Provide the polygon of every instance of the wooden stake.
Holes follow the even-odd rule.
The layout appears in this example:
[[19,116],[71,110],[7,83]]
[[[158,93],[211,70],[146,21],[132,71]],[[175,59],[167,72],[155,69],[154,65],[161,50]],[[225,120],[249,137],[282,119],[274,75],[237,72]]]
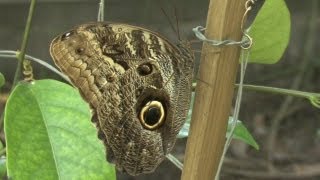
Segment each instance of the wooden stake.
[[[214,180],[222,153],[226,138],[227,123],[231,108],[235,82],[239,61],[240,47],[236,45],[232,46],[214,47],[205,43],[202,51],[199,76],[197,82],[195,101],[186,152],[183,172],[182,173],[182,180]],[[245,4],[246,0],[211,0],[208,12],[206,30],[206,37],[210,39],[220,40],[224,40],[228,39],[233,40],[240,41],[242,36],[241,27],[241,23],[245,10]]]

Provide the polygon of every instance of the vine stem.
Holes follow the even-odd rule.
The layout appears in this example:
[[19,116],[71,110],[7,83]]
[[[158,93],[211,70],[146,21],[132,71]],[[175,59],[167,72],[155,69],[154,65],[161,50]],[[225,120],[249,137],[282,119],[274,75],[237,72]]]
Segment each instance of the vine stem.
[[168,160],[169,160],[177,167],[181,170],[183,169],[183,165],[176,157],[171,154],[169,154],[166,156]]
[[[302,98],[308,99],[315,107],[319,108],[320,104],[319,106],[320,93],[307,92],[303,91],[294,90],[290,89],[280,88],[275,87],[263,86],[247,84],[243,84],[243,89],[245,90],[249,90],[259,92],[263,92],[277,94]],[[196,87],[196,83],[193,83],[193,92],[195,88]],[[239,88],[239,84],[235,84],[235,88]],[[314,101],[315,104],[313,104],[313,99]]]
[[98,14],[97,21],[99,22],[103,22],[104,20],[104,13],[105,1],[104,0],[100,0],[99,5]]
[[227,152],[231,143],[232,139],[237,123],[241,105],[242,94],[243,92],[243,83],[247,65],[249,56],[250,50],[242,50],[241,55],[241,65],[240,76],[240,80],[238,88],[234,111],[233,115],[233,119],[231,125],[231,129],[230,134],[227,138],[221,158],[215,178],[217,180],[221,179],[220,178],[221,169]]
[[[25,59],[33,61],[45,67],[51,71],[58,75],[66,81],[71,84],[72,84],[71,80],[65,75],[62,73],[57,69],[56,68],[45,61],[38,58],[36,58],[32,56],[25,54]],[[10,50],[0,50],[0,58],[2,57],[11,58],[15,58],[19,52]]]
[[30,7],[29,6],[29,11],[26,24],[25,29],[21,46],[20,51],[21,52],[17,55],[18,63],[14,77],[13,84],[12,88],[14,88],[19,80],[21,76],[22,70],[22,66],[25,56],[26,49],[29,37],[31,25],[32,19],[33,14],[36,2],[36,0],[31,0]]
[[[11,90],[12,91],[17,84],[21,76],[22,72],[22,67],[25,56],[26,49],[28,41],[32,19],[33,14],[36,2],[36,0],[31,0],[31,5],[30,3],[29,11],[26,24],[22,42],[21,47],[19,54],[17,54],[18,63],[17,66],[14,76],[14,78]],[[0,128],[3,129],[3,125],[4,113],[2,113],[0,119]]]
[[[320,94],[316,93],[307,92],[301,91],[296,90],[288,89],[273,87],[264,86],[252,85],[247,84],[242,86],[244,87],[242,88],[249,90],[260,91],[264,92],[277,94],[286,95],[303,98],[308,98],[310,96],[320,96]],[[238,87],[238,84],[235,85]]]

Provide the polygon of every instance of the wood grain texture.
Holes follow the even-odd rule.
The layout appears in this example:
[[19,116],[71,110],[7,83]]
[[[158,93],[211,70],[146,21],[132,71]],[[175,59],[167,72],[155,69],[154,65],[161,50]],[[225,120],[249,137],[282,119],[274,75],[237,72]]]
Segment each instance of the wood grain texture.
[[[222,153],[225,141],[228,117],[230,113],[234,88],[234,84],[237,72],[237,68],[239,63],[239,57],[240,47],[236,46],[220,47],[214,47],[204,43],[204,45],[201,57],[200,71],[197,83],[194,108],[192,116],[191,127],[187,144],[184,167],[182,177],[183,180],[193,180],[197,179],[206,180],[210,180],[214,179]],[[241,22],[245,9],[245,0],[211,0],[207,18],[206,35],[209,39],[222,40],[230,39],[235,40],[241,40]]]
[[107,151],[108,160],[115,163],[117,168],[132,175],[152,172],[159,165],[174,146],[176,136],[184,123],[188,110],[190,101],[193,65],[193,56],[187,46],[176,46],[158,34],[143,28],[124,24],[110,23],[88,23],[77,27],[55,38],[50,46],[50,53],[56,65],[70,78],[72,82],[79,90],[84,99],[88,102],[93,110],[93,116],[92,121],[96,123],[99,138],[103,140]]

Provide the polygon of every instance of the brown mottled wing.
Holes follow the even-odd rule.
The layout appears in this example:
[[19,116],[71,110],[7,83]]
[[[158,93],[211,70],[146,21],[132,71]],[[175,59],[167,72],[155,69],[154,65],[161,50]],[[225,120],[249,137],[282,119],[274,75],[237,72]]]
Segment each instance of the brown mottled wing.
[[[185,121],[190,101],[193,66],[193,57],[187,47],[176,47],[156,33],[142,28],[123,24],[109,23],[92,23],[82,25],[55,38],[51,44],[50,51],[52,58],[61,71],[68,75],[74,85],[78,88],[83,97],[90,105],[94,111],[94,115],[98,120],[97,125],[99,138],[103,139],[108,152],[108,158],[113,157],[117,167],[132,175],[151,172],[157,167],[171,150],[175,142],[176,136]],[[159,102],[164,110],[164,122],[153,128],[146,128],[141,122],[141,112],[149,103],[154,101]]]

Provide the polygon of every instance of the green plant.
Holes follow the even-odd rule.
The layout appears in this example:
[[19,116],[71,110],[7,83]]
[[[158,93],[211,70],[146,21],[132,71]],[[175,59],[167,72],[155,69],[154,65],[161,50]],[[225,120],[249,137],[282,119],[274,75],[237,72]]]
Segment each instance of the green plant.
[[[96,136],[96,132],[90,121],[90,111],[88,105],[82,100],[77,91],[69,85],[53,80],[38,80],[30,83],[22,81],[15,86],[11,93],[6,106],[4,119],[5,123],[6,147],[6,156],[7,172],[9,176],[18,179],[24,178],[29,179],[69,179],[73,178],[80,179],[115,179],[115,172],[114,167],[105,162],[104,148]],[[266,64],[275,63],[279,60],[288,44],[290,32],[290,16],[287,8],[283,0],[267,0],[254,21],[248,32],[253,39],[254,43],[250,53],[249,62]],[[320,95],[316,93],[310,93],[277,88],[248,85],[243,85],[244,90],[251,89],[257,91],[269,92],[306,98],[315,106],[319,108],[320,104],[319,99]],[[24,55],[28,37],[28,29],[26,31],[21,51],[14,54],[8,51],[0,51],[1,57],[15,56],[19,57],[19,65],[17,70],[16,83],[19,78],[19,73],[25,58],[43,63],[42,61],[32,57]],[[241,122],[237,120],[237,125],[234,133],[232,137],[243,140],[258,150],[259,146]],[[188,128],[190,124],[190,117],[179,135],[180,139],[188,136]],[[3,84],[4,78],[0,73],[0,89]],[[31,15],[26,27],[30,27],[32,14]],[[5,166],[1,158],[0,164],[0,168]],[[51,70],[56,71],[53,67],[46,65]],[[270,13],[274,15],[271,20]],[[5,149],[1,150],[3,156]],[[232,128],[228,128],[229,132]],[[34,0],[32,6],[34,6]]]

